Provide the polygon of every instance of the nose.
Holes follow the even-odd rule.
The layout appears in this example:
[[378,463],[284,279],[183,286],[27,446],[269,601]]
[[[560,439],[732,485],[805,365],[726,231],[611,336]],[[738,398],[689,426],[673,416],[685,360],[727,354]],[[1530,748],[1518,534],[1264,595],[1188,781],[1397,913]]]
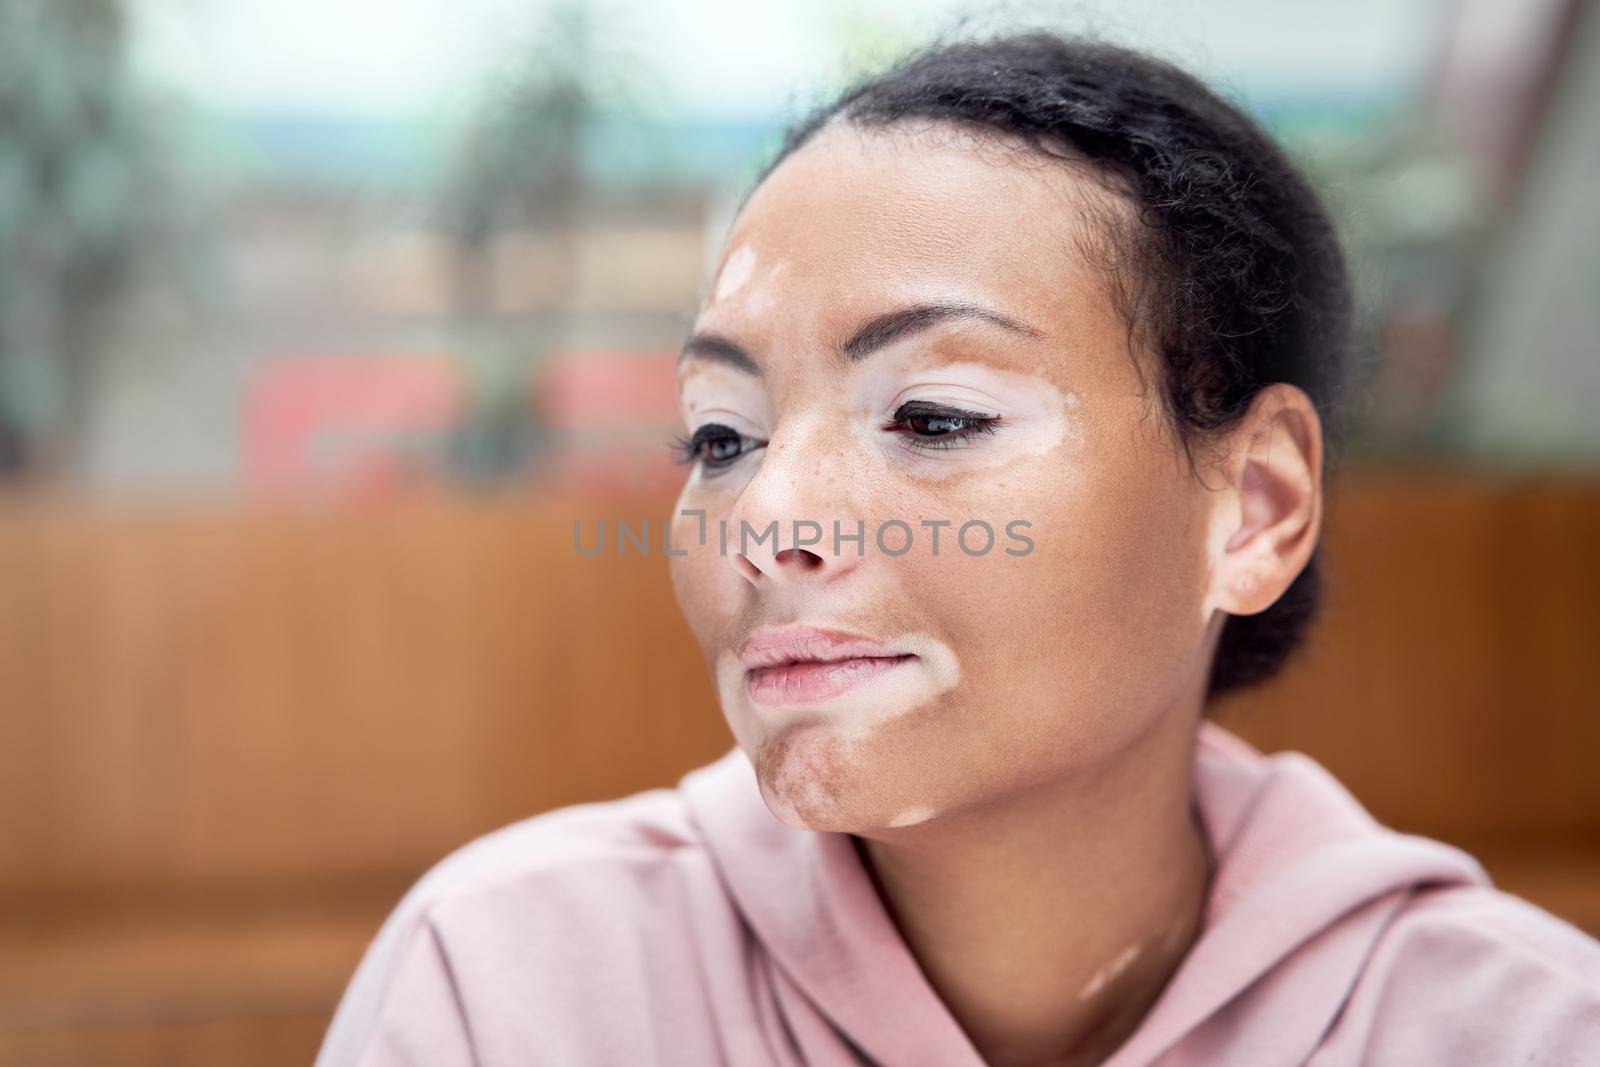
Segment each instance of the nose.
[[[748,509],[742,509],[729,525],[727,554],[737,573],[755,587],[804,581],[817,582],[831,580],[847,572],[857,564],[859,555],[850,548],[865,541],[855,537],[859,523],[845,521],[832,511],[762,512],[773,516],[756,523]],[[838,541],[833,537],[836,528],[839,533]]]
[[769,554],[755,550],[748,552],[735,552],[732,556],[736,570],[750,583],[758,587],[770,581],[786,581],[792,578],[823,570],[826,564],[823,556],[808,549],[791,547]]
[[727,557],[737,573],[755,588],[799,582],[829,582],[853,569],[861,557],[865,539],[855,536],[864,525],[848,514],[852,509],[843,505],[832,473],[844,466],[805,446],[796,435],[781,440],[775,435],[764,451],[760,466],[745,486],[728,518]]

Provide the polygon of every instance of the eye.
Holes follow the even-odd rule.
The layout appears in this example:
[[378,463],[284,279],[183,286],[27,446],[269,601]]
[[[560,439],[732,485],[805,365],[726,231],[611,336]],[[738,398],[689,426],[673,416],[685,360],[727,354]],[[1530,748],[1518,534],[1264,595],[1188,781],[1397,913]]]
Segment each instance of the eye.
[[978,434],[994,434],[1001,416],[990,415],[923,401],[909,401],[900,406],[885,429],[897,431],[902,434],[908,447],[923,450],[941,449],[961,446]]
[[708,469],[719,469],[729,466],[743,455],[765,443],[742,434],[730,427],[722,424],[708,423],[696,429],[691,437],[677,437],[673,443],[677,461],[686,464],[699,462]]

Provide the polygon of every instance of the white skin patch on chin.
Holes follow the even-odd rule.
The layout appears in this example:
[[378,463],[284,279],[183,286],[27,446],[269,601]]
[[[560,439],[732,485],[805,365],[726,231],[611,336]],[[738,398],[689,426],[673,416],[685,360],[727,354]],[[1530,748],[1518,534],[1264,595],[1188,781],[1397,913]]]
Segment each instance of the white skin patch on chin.
[[[847,772],[858,767],[873,733],[888,720],[918,710],[957,684],[961,672],[953,650],[929,634],[902,634],[891,643],[918,655],[916,668],[871,684],[869,692],[848,693],[810,709],[764,709],[752,704],[745,690],[743,665],[731,649],[720,654],[715,665],[716,684],[730,728],[756,768],[763,798],[772,814],[782,822],[801,829],[837,825],[847,813],[849,798],[840,796],[837,787]],[[924,810],[914,806],[909,815]]]
[[713,303],[725,300],[742,288],[749,280],[753,273],[756,263],[756,255],[754,250],[745,244],[732,252],[725,261],[720,271],[714,288]]
[[935,813],[933,808],[925,805],[909,808],[899,813],[886,824],[890,827],[899,827],[919,824],[932,818]]

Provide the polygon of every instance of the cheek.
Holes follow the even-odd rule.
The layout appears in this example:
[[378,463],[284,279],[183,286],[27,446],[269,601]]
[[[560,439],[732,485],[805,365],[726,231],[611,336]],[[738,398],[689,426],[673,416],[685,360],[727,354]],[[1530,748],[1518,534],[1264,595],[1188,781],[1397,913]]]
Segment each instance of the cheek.
[[[1191,483],[1155,442],[1128,439],[1125,422],[1106,440],[1089,433],[1046,454],[905,489],[914,513],[985,518],[996,531],[996,548],[980,558],[967,556],[954,543],[954,527],[945,531],[939,558],[922,555],[904,560],[905,589],[963,657],[962,701],[981,698],[985,716],[1007,718],[1019,745],[1125,731],[1170,700],[1203,642],[1204,532]],[[1023,519],[1034,547],[1024,555],[1010,557],[1003,549],[1028,547],[1007,537],[1006,522]]]
[[1054,674],[1060,692],[1077,694],[1086,714],[1126,713],[1161,703],[1185,677],[1189,659],[1203,643],[1201,614],[1205,569],[1204,532],[1191,486],[1157,459],[1066,472],[1032,483],[1042,490],[1019,494],[1016,507],[1033,512],[1035,552],[1021,561],[1027,574],[1005,591],[1013,603],[1004,617],[1013,642],[1009,670],[1038,674],[1041,664]]
[[[704,507],[686,496],[675,507],[671,536],[672,552],[687,554],[669,556],[669,572],[679,607],[696,640],[708,657],[714,656],[739,605],[739,577],[727,560],[717,553],[717,514],[708,510],[703,527],[697,515],[683,516],[680,510]],[[699,544],[703,532],[705,544]]]

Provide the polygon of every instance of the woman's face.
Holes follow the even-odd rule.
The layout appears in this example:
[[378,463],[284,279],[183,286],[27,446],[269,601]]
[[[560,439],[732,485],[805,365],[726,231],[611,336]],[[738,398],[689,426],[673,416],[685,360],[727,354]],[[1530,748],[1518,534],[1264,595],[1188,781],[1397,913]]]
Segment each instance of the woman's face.
[[681,606],[711,668],[732,733],[753,762],[768,807],[789,825],[853,833],[909,824],[995,800],[1064,774],[1089,773],[1158,725],[1198,709],[1215,630],[1207,593],[1211,502],[1176,440],[1129,346],[1127,326],[1109,299],[1103,268],[1082,258],[1086,206],[1107,195],[1069,168],[954,127],[923,135],[828,126],[769,175],[736,220],[679,365],[683,432],[699,442],[673,525],[673,580]]

